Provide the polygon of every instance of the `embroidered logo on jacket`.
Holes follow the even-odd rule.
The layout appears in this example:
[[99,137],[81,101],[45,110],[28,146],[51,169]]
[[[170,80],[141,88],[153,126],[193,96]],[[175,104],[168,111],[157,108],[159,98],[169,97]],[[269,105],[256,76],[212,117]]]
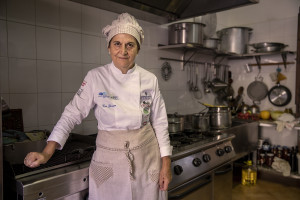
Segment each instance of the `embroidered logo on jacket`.
[[119,100],[118,96],[111,95],[105,92],[99,92],[98,95],[98,97],[105,98],[109,98],[115,100]]

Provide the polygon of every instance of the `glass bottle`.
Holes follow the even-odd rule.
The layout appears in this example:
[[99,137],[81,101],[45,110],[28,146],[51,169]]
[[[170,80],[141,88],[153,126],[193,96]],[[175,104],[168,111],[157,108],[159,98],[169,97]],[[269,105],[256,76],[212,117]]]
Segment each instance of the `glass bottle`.
[[242,170],[242,179],[241,181],[242,185],[246,185],[248,186],[255,185],[257,180],[257,170],[256,166],[252,165],[252,161],[250,160],[248,160]]

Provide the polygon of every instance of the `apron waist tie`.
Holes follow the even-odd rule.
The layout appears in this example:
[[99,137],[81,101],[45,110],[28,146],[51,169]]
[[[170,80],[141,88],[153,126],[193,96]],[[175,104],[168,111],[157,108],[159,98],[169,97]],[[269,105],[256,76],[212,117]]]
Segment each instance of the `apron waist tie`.
[[125,155],[127,159],[129,167],[129,170],[130,180],[134,180],[133,169],[133,163],[134,157],[132,153],[131,153],[129,149],[127,150],[129,151],[125,152]]

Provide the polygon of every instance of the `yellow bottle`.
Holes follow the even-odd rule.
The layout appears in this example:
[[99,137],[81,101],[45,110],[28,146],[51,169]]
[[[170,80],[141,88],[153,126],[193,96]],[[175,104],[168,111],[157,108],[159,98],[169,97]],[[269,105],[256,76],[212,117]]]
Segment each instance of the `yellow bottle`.
[[250,160],[248,160],[245,167],[243,167],[242,172],[242,182],[241,180],[242,185],[249,185],[247,186],[255,185],[257,180],[257,171],[256,167],[252,165],[252,161]]

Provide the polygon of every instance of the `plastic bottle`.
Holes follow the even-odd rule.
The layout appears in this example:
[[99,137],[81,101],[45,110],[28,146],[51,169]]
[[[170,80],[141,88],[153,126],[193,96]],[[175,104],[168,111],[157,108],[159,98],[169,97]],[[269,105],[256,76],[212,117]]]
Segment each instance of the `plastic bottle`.
[[256,167],[252,165],[252,161],[250,160],[248,160],[242,170],[242,179],[241,181],[242,185],[246,185],[250,186],[252,185],[256,185],[257,179],[257,169]]

